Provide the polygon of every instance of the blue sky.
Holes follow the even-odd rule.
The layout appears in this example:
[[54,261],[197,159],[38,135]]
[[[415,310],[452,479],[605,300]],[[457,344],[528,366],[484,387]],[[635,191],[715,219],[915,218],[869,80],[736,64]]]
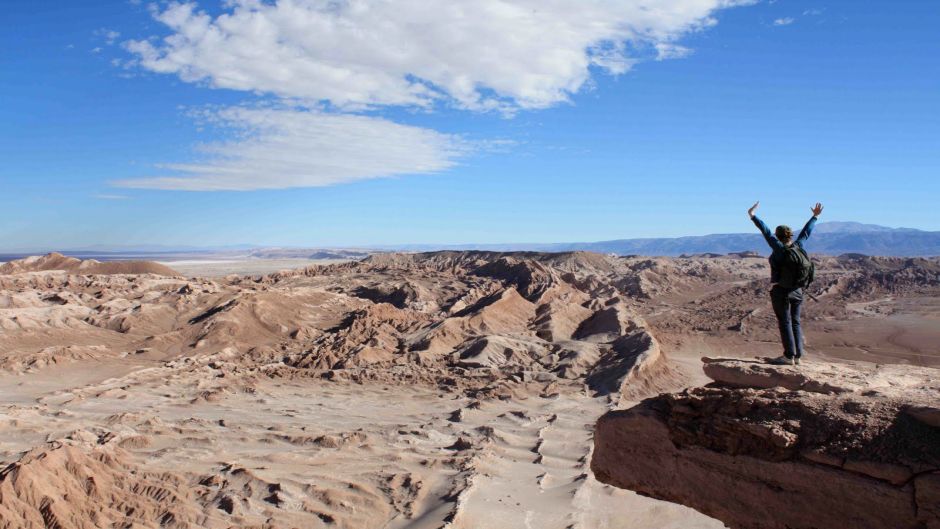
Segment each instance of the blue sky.
[[425,7],[415,0],[350,2],[361,9],[323,11],[321,1],[297,1],[290,4],[200,3],[187,11],[177,4],[124,2],[6,2],[0,37],[0,249],[48,249],[86,246],[152,244],[209,246],[231,244],[346,246],[407,243],[560,242],[749,231],[746,209],[757,198],[767,222],[800,224],[816,200],[826,204],[825,218],[940,231],[940,32],[940,4],[931,1],[811,2],[782,0],[733,6],[722,0],[551,1],[527,12],[529,0],[511,1],[520,11],[474,10],[495,0]]

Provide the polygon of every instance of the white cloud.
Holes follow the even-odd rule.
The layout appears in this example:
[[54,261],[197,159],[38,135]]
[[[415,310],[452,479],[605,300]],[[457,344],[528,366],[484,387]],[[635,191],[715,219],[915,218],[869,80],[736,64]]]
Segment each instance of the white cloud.
[[657,60],[677,59],[689,56],[694,51],[689,48],[680,45],[669,43],[658,43],[654,46],[657,52]]
[[439,172],[452,167],[460,157],[472,149],[472,145],[458,136],[444,134],[428,129],[398,124],[381,118],[346,114],[334,114],[311,110],[232,107],[203,113],[202,117],[217,125],[233,129],[235,140],[202,146],[207,159],[197,163],[166,164],[159,167],[167,174],[115,181],[116,187],[197,191],[271,189],[325,186],[378,177]]
[[113,45],[120,36],[121,35],[118,31],[112,30],[105,28],[100,28],[92,33],[97,37],[101,38],[109,45]]
[[131,198],[125,195],[113,194],[97,194],[93,197],[102,200],[127,200]]
[[176,75],[188,82],[202,82],[214,87],[258,92],[310,102],[327,102],[344,109],[389,105],[429,107],[441,101],[472,110],[545,108],[565,101],[589,81],[594,67],[617,75],[630,69],[638,60],[675,58],[688,55],[689,50],[676,43],[681,37],[715,24],[714,13],[722,8],[754,2],[749,0],[279,0],[271,3],[258,0],[228,0],[224,14],[214,17],[187,3],[174,3],[154,14],[172,32],[166,38],[129,41],[126,45],[146,70]]
[[208,112],[205,117],[229,129],[236,140],[205,145],[203,161],[161,165],[159,174],[112,182],[120,187],[199,191],[269,189],[322,186],[387,176],[442,172],[475,148],[461,137],[352,113],[391,105],[432,109],[441,104],[475,111],[498,110],[505,113],[549,107],[564,102],[586,85],[597,70],[614,75],[625,73],[641,60],[661,60],[685,57],[693,51],[679,43],[682,37],[714,25],[717,9],[752,3],[756,0],[225,0],[222,13],[213,17],[190,3],[172,3],[150,8],[155,18],[169,28],[169,36],[128,41],[124,44],[144,70],[174,75],[187,82],[274,96],[281,108],[233,107]]
[[784,26],[789,25],[795,22],[795,18],[791,17],[784,17],[782,18],[778,18],[773,21],[773,26]]
[[814,8],[812,9],[804,10],[803,15],[808,16],[818,16],[823,14],[823,9]]

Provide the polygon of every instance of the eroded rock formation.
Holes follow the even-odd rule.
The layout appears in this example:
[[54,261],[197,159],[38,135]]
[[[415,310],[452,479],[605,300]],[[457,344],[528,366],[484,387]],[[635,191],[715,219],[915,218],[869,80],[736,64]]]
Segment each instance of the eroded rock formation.
[[597,422],[592,470],[600,481],[695,508],[722,521],[734,529],[801,529],[872,528],[920,529],[940,527],[940,370],[906,366],[874,366],[810,363],[796,367],[772,366],[746,360],[706,360],[705,371],[715,384],[651,398],[630,409],[609,412]]
[[60,270],[80,274],[99,274],[103,275],[118,274],[151,274],[167,276],[176,276],[180,274],[165,265],[149,261],[113,261],[103,262],[91,259],[80,259],[66,256],[56,252],[53,252],[42,256],[33,256],[0,264],[0,274],[9,274],[31,272]]
[[[717,528],[721,523],[685,507],[658,502],[600,484],[589,473],[594,421],[609,408],[685,385],[703,344],[724,352],[730,343],[763,344],[773,329],[766,301],[767,259],[748,256],[671,259],[568,253],[435,252],[422,254],[381,254],[361,261],[253,276],[186,278],[155,265],[99,263],[49,255],[0,266],[0,529],[106,527],[335,527],[353,529],[377,527],[597,528],[628,524],[638,529],[670,527]],[[714,456],[725,450],[770,465],[791,464],[798,470],[789,491],[819,477],[820,470],[832,472],[836,497],[854,495],[845,509],[879,508],[870,525],[912,517],[929,520],[935,494],[933,438],[921,433],[898,445],[896,435],[912,424],[929,433],[939,419],[926,379],[885,368],[874,374],[861,370],[806,379],[813,366],[783,374],[758,365],[739,366],[711,363],[708,371],[727,385],[660,406],[678,427],[662,426],[652,446],[680,446]],[[937,261],[847,258],[821,259],[815,291],[821,301],[808,307],[807,334],[853,351],[875,340],[855,334],[897,310],[905,316],[881,331],[886,350],[863,352],[900,361],[937,362],[922,344],[935,344],[931,310],[940,291]],[[904,379],[909,406],[886,405],[870,392],[877,378],[888,395]],[[803,439],[813,431],[824,432],[832,414],[849,433],[826,442]],[[685,476],[668,465],[695,465],[650,451],[647,462],[670,476]],[[731,465],[762,473],[746,480],[733,472],[725,479],[753,493],[764,469],[752,469],[733,455]],[[707,464],[688,475],[699,491],[722,481]],[[769,401],[785,412],[750,421],[747,410],[766,408]],[[764,395],[779,385],[814,398]],[[715,511],[747,512],[752,504],[742,500]],[[814,495],[804,494],[794,505],[812,513]],[[912,326],[910,307],[923,302],[925,316]],[[681,427],[684,408],[704,428]],[[776,509],[774,496],[764,496],[763,509]],[[825,407],[833,399],[844,399],[846,408]],[[922,455],[895,461],[893,453]],[[642,431],[633,448],[644,447]],[[823,450],[802,451],[816,442]]]

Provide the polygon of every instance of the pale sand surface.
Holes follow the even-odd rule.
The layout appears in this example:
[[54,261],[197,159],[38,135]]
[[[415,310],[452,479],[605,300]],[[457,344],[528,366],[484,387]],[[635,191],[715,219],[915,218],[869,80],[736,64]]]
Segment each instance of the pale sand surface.
[[[766,293],[764,259],[617,259],[591,254],[510,256],[446,253],[429,256],[385,255],[364,263],[307,268],[311,261],[165,262],[183,275],[81,275],[58,271],[24,271],[0,276],[0,467],[20,460],[24,473],[0,501],[0,515],[33,517],[35,528],[47,525],[39,512],[50,505],[63,527],[93,528],[95,512],[119,521],[128,514],[112,507],[133,504],[139,526],[201,527],[490,528],[719,528],[721,524],[695,511],[597,483],[589,469],[594,421],[609,408],[630,406],[644,396],[704,382],[700,356],[776,356],[780,349]],[[882,268],[905,266],[903,261],[849,262],[829,259],[821,264],[817,302],[807,302],[805,316],[809,361],[854,360],[940,366],[940,276],[933,261],[920,261],[885,280]],[[115,475],[98,467],[95,458],[106,458]],[[263,270],[302,269],[261,278]]]
[[[115,431],[134,440],[131,450],[142,467],[207,476],[225,475],[229,464],[248,470],[248,484],[263,488],[277,484],[283,518],[303,514],[302,506],[311,486],[322,492],[320,509],[340,518],[342,527],[442,528],[450,518],[452,527],[718,528],[723,526],[687,508],[650,499],[598,483],[588,470],[594,419],[608,409],[607,400],[571,395],[513,401],[489,400],[476,407],[472,399],[424,388],[338,383],[319,380],[268,381],[252,386],[252,392],[234,391],[208,401],[199,395],[223,386],[212,380],[212,368],[181,362],[159,368],[129,367],[123,376],[96,366],[52,368],[30,378],[28,396],[12,390],[24,377],[11,374],[0,378],[4,408],[0,416],[0,460],[10,461],[29,448],[76,431]],[[261,522],[270,506],[263,498],[249,498],[242,502],[242,522]],[[460,453],[448,448],[461,438],[473,440],[477,447]],[[465,414],[459,423],[449,419],[454,411],[463,409]]]
[[187,277],[223,277],[230,274],[247,275],[256,275],[301,268],[316,265],[333,264],[347,262],[343,260],[329,259],[243,259],[239,260],[191,260],[161,261],[159,263],[170,267]]

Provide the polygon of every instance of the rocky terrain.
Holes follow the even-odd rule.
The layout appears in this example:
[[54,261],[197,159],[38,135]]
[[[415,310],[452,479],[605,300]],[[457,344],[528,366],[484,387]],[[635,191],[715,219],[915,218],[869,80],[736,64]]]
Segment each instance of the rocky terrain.
[[131,274],[151,274],[169,276],[179,275],[173,269],[157,263],[146,261],[113,261],[103,262],[91,259],[84,260],[55,253],[51,253],[43,256],[35,256],[0,264],[0,274],[14,274],[18,273],[55,270],[71,272],[75,274],[92,275]]
[[[721,523],[691,509],[599,483],[590,472],[594,423],[605,411],[701,382],[701,354],[771,355],[778,353],[766,296],[767,260],[749,254],[676,258],[611,257],[591,253],[436,252],[421,254],[378,254],[358,261],[250,276],[184,277],[158,264],[80,261],[54,254],[7,263],[0,268],[0,469],[0,527],[467,527],[721,527]],[[819,279],[812,289],[819,301],[807,306],[807,331],[815,358],[886,361],[913,366],[940,366],[932,346],[938,338],[940,260],[846,256],[819,259]]]
[[797,367],[773,366],[751,361],[706,359],[705,372],[715,382],[707,386],[650,398],[630,409],[610,412],[598,421],[592,470],[600,481],[692,507],[719,519],[734,529],[783,528],[932,528],[940,526],[940,370],[902,366],[810,364]]

